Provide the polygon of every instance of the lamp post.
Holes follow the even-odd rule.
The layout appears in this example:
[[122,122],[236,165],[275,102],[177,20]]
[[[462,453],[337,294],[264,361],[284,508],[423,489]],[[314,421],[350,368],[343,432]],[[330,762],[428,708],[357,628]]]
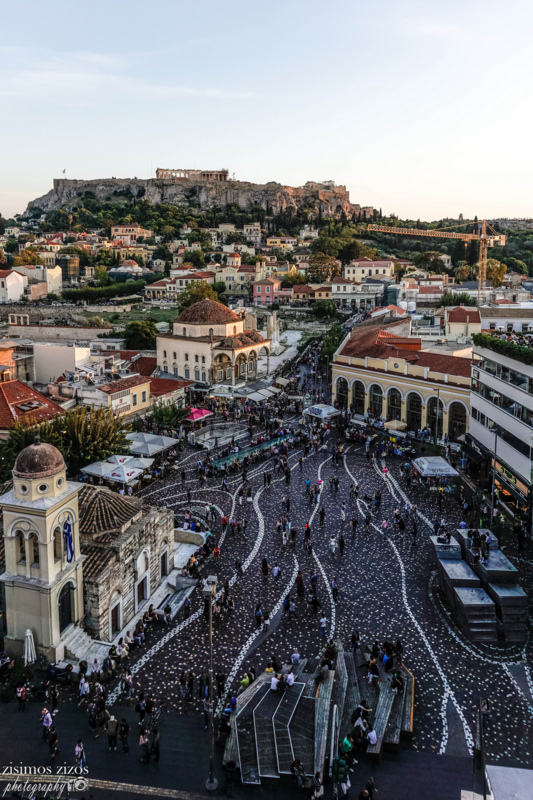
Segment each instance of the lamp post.
[[208,697],[211,729],[210,735],[209,775],[206,781],[205,787],[207,791],[214,792],[218,786],[218,781],[214,776],[214,749],[215,745],[214,736],[214,709],[213,686],[213,636],[212,613],[212,605],[213,599],[216,595],[217,576],[212,575],[207,576],[207,583],[203,590],[204,599],[209,600],[208,606],[209,610],[208,623],[209,621],[209,682]]

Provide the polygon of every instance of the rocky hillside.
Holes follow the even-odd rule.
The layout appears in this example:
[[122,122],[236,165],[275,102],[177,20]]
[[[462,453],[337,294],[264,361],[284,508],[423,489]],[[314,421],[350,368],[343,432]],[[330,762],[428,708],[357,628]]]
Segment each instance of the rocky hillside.
[[271,181],[264,185],[238,181],[219,182],[186,180],[181,182],[170,179],[111,179],[92,180],[54,179],[54,187],[45,195],[36,199],[28,204],[27,213],[34,207],[39,207],[45,212],[62,209],[68,210],[77,203],[87,190],[92,192],[98,201],[116,201],[119,195],[148,199],[152,203],[166,203],[186,208],[192,205],[201,209],[222,208],[234,204],[247,211],[256,206],[261,206],[270,214],[277,214],[290,208],[298,209],[304,207],[316,213],[321,212],[323,216],[337,216],[343,212],[348,215],[365,211],[370,216],[372,208],[350,203],[349,194],[344,186],[322,188],[319,184],[309,183],[302,187],[288,187]]

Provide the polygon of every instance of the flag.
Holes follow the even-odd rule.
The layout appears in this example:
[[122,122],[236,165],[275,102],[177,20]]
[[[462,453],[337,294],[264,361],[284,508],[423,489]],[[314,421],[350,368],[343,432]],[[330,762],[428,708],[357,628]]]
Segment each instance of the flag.
[[64,547],[67,554],[67,560],[69,564],[73,561],[74,552],[72,530],[72,526],[70,520],[68,516],[64,523],[63,530]]
[[66,174],[66,169],[64,169],[63,172],[63,174]]

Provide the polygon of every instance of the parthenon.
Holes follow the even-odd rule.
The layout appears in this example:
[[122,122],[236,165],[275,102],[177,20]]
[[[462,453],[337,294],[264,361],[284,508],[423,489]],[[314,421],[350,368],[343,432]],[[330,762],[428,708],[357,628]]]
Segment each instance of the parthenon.
[[159,179],[186,180],[213,181],[224,182],[228,180],[228,169],[216,171],[208,171],[185,169],[168,169],[156,168],[156,177]]

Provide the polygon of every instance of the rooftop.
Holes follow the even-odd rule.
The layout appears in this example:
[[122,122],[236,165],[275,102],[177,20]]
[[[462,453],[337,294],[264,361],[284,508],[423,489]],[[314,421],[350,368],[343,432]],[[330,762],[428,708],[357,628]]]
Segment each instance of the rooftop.
[[98,385],[97,389],[107,394],[113,394],[142,385],[146,384],[150,382],[150,378],[143,376],[131,376],[108,383]]
[[240,322],[242,319],[227,307],[215,300],[205,299],[190,306],[182,311],[175,321],[179,323],[186,323],[198,325],[206,324],[226,324],[234,322]]

